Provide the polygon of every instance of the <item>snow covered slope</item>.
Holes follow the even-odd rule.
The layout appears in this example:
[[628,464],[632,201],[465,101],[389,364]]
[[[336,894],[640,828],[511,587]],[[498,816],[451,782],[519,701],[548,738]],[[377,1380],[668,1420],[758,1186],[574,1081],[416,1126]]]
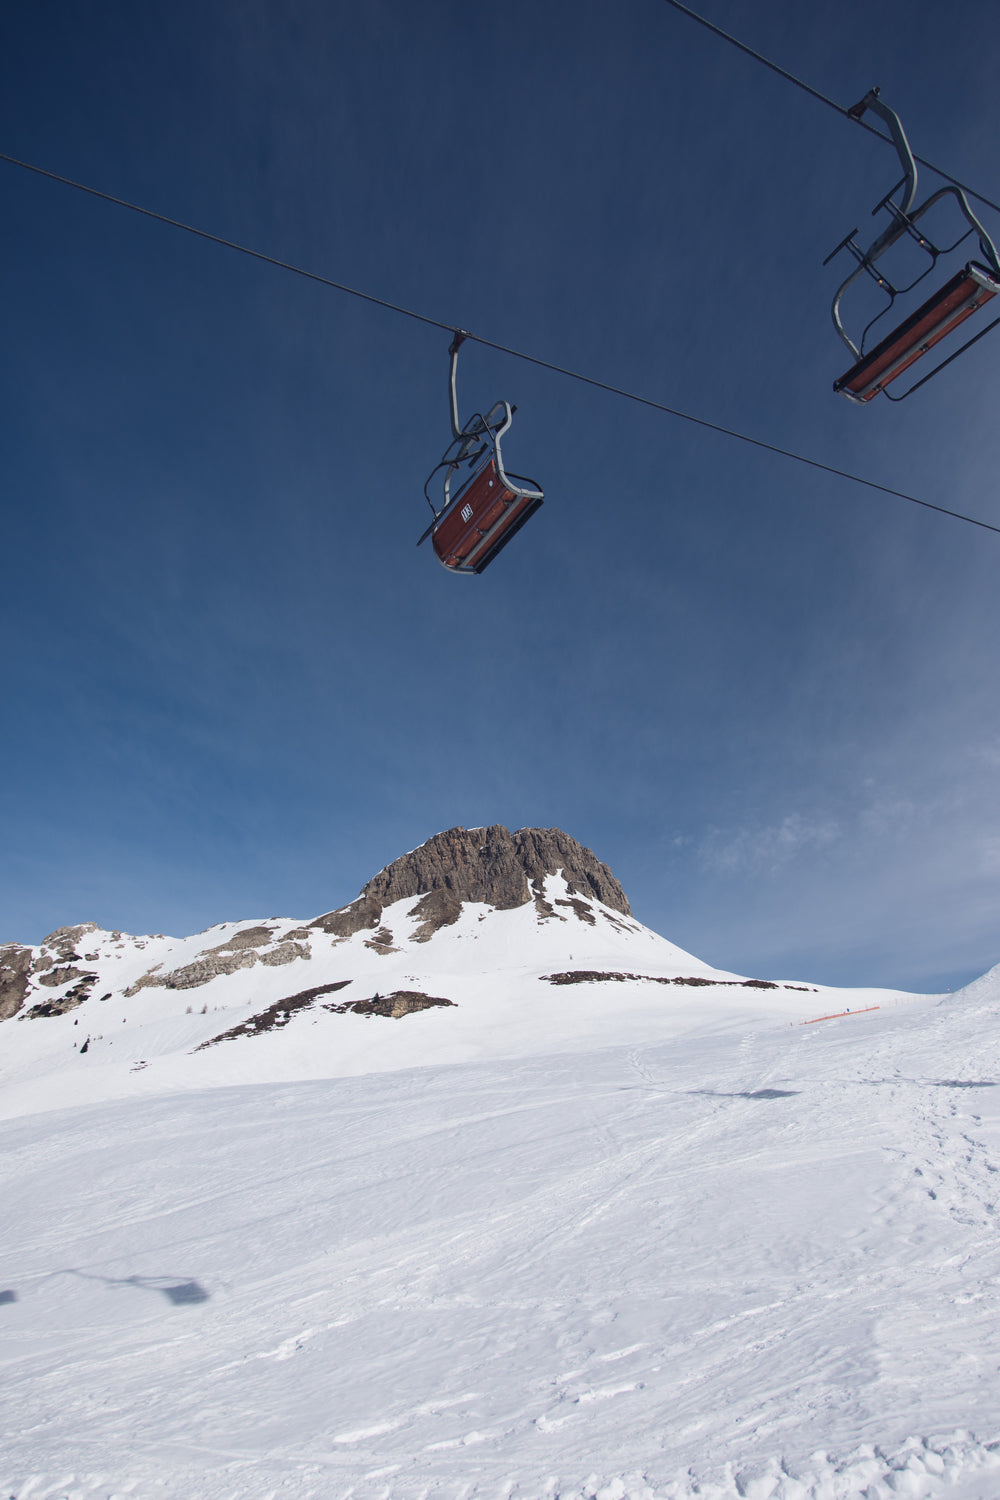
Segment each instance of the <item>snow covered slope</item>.
[[1000,967],[956,995],[925,997],[737,976],[713,969],[637,923],[611,873],[557,830],[452,830],[379,873],[351,906],[312,920],[228,923],[186,940],[64,928],[35,948],[0,948],[0,1382],[0,1500],[580,1500],[841,1500],[902,1495],[1000,1498],[1000,1237]]
[[561,874],[541,881],[537,899],[506,911],[467,901],[453,920],[433,930],[411,896],[383,908],[379,925],[343,937],[290,919],[228,923],[186,939],[107,933],[90,925],[62,930],[31,952],[32,979],[21,1010],[0,1026],[0,1118],[85,1102],[231,1084],[342,1076],[414,1066],[642,1041],[764,1017],[803,1020],[831,1011],[912,1001],[896,992],[829,989],[797,982],[760,981],[715,970],[619,912],[570,892]]
[[26,1500],[123,1496],[193,1500],[418,1500],[422,1497],[745,1497],[778,1500],[937,1495],[993,1500],[1000,1492],[997,1326],[1000,1255],[996,1210],[1000,1175],[1000,973],[961,994],[806,1027],[763,1017],[627,1046],[300,1083],[207,1089],[29,1116],[0,1125],[0,1190],[5,1226],[0,1282],[5,1437],[0,1448],[0,1494]]

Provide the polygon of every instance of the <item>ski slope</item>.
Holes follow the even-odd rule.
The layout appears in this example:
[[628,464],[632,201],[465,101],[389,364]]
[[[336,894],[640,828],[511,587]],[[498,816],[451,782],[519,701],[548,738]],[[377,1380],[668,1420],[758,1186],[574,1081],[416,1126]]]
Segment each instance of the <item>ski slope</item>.
[[[367,949],[362,933],[274,971],[258,964],[185,993],[146,988],[56,1016],[0,1025],[7,1118],[0,1123],[2,1423],[0,1495],[35,1500],[175,1497],[179,1500],[466,1500],[470,1497],[807,1500],[908,1495],[993,1500],[1000,1494],[997,1304],[1000,1281],[1000,968],[954,996],[905,997],[819,989],[746,989],[636,925],[540,922],[532,908],[496,913],[467,907],[460,922],[415,945],[393,912],[394,954]],[[287,989],[289,969],[353,979],[329,1001],[404,979],[454,1003],[399,1018],[305,1009],[277,1030],[192,1049]],[[719,980],[703,987],[617,979],[556,986],[538,977],[573,966]],[[104,1021],[105,1050],[65,1056],[74,1015],[117,1016]]]

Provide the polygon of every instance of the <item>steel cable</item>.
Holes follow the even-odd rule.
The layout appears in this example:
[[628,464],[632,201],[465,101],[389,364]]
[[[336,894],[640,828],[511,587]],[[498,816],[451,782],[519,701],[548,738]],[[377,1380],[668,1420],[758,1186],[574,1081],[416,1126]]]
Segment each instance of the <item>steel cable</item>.
[[790,460],[1000,535],[1000,527],[752,436],[529,353],[512,347],[361,290],[213,233],[1,152],[0,160],[200,238],[437,329],[453,333],[462,331],[467,339],[506,355],[648,408],[674,417]]
[[[863,119],[858,119],[841,105],[793,74],[678,0],[665,0],[666,3],[808,94],[885,143],[895,147],[892,139]],[[999,213],[1000,205],[968,186],[952,175],[914,152],[915,161],[961,189],[968,195]]]

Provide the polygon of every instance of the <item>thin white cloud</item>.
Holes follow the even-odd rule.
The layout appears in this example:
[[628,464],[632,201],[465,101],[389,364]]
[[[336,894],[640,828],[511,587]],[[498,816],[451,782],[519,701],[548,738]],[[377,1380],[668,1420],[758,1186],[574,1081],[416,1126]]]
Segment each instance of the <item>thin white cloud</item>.
[[876,796],[861,811],[858,818],[860,830],[867,835],[881,838],[896,834],[910,827],[921,811],[916,802],[906,797],[890,796]]
[[996,736],[992,740],[970,748],[970,757],[983,765],[993,768],[1000,768],[1000,736]]
[[834,844],[841,836],[841,826],[831,818],[808,818],[796,812],[770,825],[749,826],[734,830],[711,828],[698,846],[698,858],[703,868],[723,873],[741,873],[749,871],[774,872],[805,851],[813,851]]
[[993,876],[1000,875],[1000,835],[984,838],[980,846],[979,855],[980,873],[985,876]]

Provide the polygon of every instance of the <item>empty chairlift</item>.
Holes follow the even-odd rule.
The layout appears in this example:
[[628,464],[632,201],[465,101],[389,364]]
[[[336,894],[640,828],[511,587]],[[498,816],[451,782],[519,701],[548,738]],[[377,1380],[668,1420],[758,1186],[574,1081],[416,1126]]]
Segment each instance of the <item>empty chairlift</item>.
[[[846,248],[858,265],[837,290],[833,300],[832,313],[835,329],[852,356],[852,367],[834,383],[834,390],[861,406],[883,391],[892,400],[903,400],[1000,323],[998,317],[899,395],[890,394],[888,386],[1000,292],[1000,264],[995,246],[959,186],[945,185],[916,207],[917,169],[898,115],[880,100],[877,87],[848,112],[857,121],[870,109],[888,124],[905,176],[875,208],[873,214],[886,210],[891,222],[865,251],[856,242],[854,229],[827,258],[824,265]],[[892,330],[871,346],[871,337],[881,320],[892,311],[897,299],[913,291],[935,268],[939,257],[954,251],[972,234],[976,235],[983,261],[971,260]],[[868,324],[857,343],[847,334],[841,320],[840,303],[848,287],[867,274],[887,297],[889,302]],[[968,227],[953,244],[938,247],[917,224],[929,210],[949,195],[955,199]],[[906,286],[896,286],[879,263],[886,252],[906,237],[929,258],[929,265]]]
[[[498,401],[485,416],[476,413],[461,427],[458,415],[456,380],[458,350],[467,335],[457,331],[450,346],[449,399],[452,441],[423,488],[434,520],[419,539],[418,547],[429,535],[440,563],[453,574],[481,574],[543,503],[543,492],[535,481],[509,473],[504,467],[501,442],[511,425],[514,408],[506,401]],[[436,503],[429,490],[433,480],[443,474],[440,503]],[[469,470],[453,493],[453,482],[463,467]]]

